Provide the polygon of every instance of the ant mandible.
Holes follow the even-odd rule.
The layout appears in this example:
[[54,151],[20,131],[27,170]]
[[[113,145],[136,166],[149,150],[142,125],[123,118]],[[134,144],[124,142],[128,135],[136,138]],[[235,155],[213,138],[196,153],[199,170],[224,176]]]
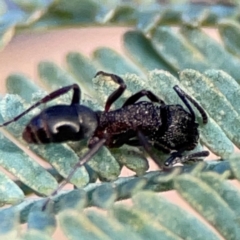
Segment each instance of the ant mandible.
[[[110,111],[111,105],[122,95],[126,88],[126,85],[121,77],[101,71],[96,74],[96,76],[101,75],[109,77],[120,86],[107,98],[104,111],[94,111],[88,107],[79,104],[81,97],[81,91],[78,85],[75,84],[61,88],[51,93],[40,100],[13,119],[2,124],[0,127],[6,126],[20,118],[41,104],[51,101],[72,90],[73,94],[70,105],[57,105],[45,109],[36,116],[32,118],[25,128],[22,135],[24,140],[28,143],[38,144],[59,143],[69,141],[78,141],[87,138],[89,150],[73,168],[67,177],[49,197],[53,196],[69,182],[76,169],[88,162],[97,151],[104,145],[110,148],[118,148],[125,144],[132,146],[142,146],[158,165],[160,165],[152,153],[151,148],[153,147],[165,153],[170,153],[170,157],[166,159],[162,167],[170,167],[176,163],[180,163],[208,156],[209,151],[202,151],[183,156],[183,152],[194,149],[198,143],[199,138],[198,123],[195,122],[195,114],[189,103],[190,102],[195,106],[200,113],[204,124],[207,124],[207,115],[203,108],[177,85],[173,88],[190,112],[185,111],[181,105],[168,105],[153,93],[147,90],[142,90],[134,94],[126,100],[122,107],[118,109]],[[144,96],[151,101],[137,101]],[[50,197],[44,206],[45,209]]]

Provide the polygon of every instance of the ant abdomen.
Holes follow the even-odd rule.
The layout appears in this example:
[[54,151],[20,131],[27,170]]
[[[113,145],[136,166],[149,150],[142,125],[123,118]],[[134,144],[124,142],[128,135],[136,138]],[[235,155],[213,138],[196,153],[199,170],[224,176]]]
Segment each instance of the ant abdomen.
[[85,106],[81,105],[55,105],[57,106],[50,107],[44,110],[39,114],[30,120],[30,121],[25,128],[22,135],[24,140],[29,143],[41,144],[54,143],[59,143],[69,141],[78,141],[90,137],[94,130],[95,130],[98,123],[96,113],[89,108]]

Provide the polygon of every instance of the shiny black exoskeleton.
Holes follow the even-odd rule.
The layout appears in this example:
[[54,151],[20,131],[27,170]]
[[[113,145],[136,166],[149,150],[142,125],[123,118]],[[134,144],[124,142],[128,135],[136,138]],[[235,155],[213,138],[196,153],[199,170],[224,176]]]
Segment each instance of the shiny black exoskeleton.
[[[66,180],[69,181],[76,168],[84,164],[104,145],[110,148],[117,148],[125,144],[133,146],[141,146],[154,158],[151,152],[151,147],[156,148],[166,153],[170,153],[170,157],[165,161],[164,165],[168,167],[177,162],[184,162],[189,160],[207,156],[208,152],[204,151],[185,156],[181,156],[184,151],[194,149],[198,143],[199,137],[198,124],[195,120],[195,115],[189,103],[190,102],[197,108],[201,115],[204,124],[208,122],[206,112],[198,105],[199,104],[176,85],[174,89],[190,112],[184,110],[181,105],[167,105],[151,91],[145,90],[140,91],[128,98],[121,108],[114,110],[110,110],[111,105],[120,97],[126,88],[123,79],[116,75],[98,71],[97,75],[102,75],[110,77],[115,83],[119,84],[119,88],[112,93],[108,98],[106,102],[104,111],[95,111],[83,105],[79,104],[81,97],[81,92],[79,86],[75,84],[61,88],[51,93],[12,120],[0,125],[5,126],[18,119],[34,108],[41,104],[57,98],[73,89],[73,95],[71,105],[58,105],[47,108],[32,119],[26,127],[23,133],[23,138],[26,142],[38,144],[55,143],[70,141],[78,141],[87,138],[88,142],[89,150],[81,160],[75,167]],[[137,101],[144,96],[151,101]]]

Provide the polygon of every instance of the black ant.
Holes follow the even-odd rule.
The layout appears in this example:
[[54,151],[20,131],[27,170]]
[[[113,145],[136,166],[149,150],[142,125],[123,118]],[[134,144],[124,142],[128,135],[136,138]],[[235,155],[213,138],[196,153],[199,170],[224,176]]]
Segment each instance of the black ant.
[[[134,94],[126,100],[122,107],[118,109],[110,111],[111,105],[122,95],[126,88],[126,86],[122,78],[116,75],[99,71],[96,76],[101,75],[110,77],[113,81],[119,85],[119,88],[112,93],[108,98],[106,102],[104,111],[94,111],[88,107],[79,104],[81,97],[81,91],[78,85],[75,84],[61,88],[51,93],[11,120],[0,125],[0,127],[6,126],[22,117],[31,110],[43,103],[46,103],[72,90],[73,90],[72,100],[70,105],[58,105],[47,108],[31,119],[25,128],[22,135],[24,140],[28,143],[38,144],[57,143],[69,141],[77,141],[88,138],[88,144],[89,150],[83,157],[74,167],[66,179],[51,195],[55,195],[70,180],[77,168],[83,165],[91,159],[94,154],[104,145],[110,148],[118,148],[125,144],[132,146],[142,146],[149,155],[159,164],[153,155],[151,149],[153,147],[165,153],[170,153],[170,157],[165,161],[163,167],[170,167],[176,163],[180,163],[208,156],[210,152],[206,151],[198,152],[183,156],[183,152],[194,149],[198,143],[199,138],[198,123],[195,122],[195,114],[188,101],[194,105],[200,113],[204,124],[207,124],[207,115],[200,105],[180,88],[176,85],[174,89],[189,111],[184,110],[181,105],[167,105],[158,97],[150,91],[146,90],[142,90]],[[145,101],[137,101],[144,96],[148,98],[151,102]]]

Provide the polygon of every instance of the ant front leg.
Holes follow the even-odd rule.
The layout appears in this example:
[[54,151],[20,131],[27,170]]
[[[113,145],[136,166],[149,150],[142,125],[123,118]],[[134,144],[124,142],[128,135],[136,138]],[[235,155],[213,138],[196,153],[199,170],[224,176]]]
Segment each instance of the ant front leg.
[[120,77],[116,75],[108,73],[101,71],[99,71],[95,76],[95,77],[101,75],[109,77],[116,83],[120,85],[118,89],[113,92],[108,98],[105,105],[105,112],[108,112],[112,104],[122,95],[126,88],[126,85],[123,79]]
[[168,168],[171,167],[175,164],[180,163],[184,163],[190,161],[199,161],[199,158],[205,157],[209,156],[209,152],[207,151],[202,151],[194,153],[184,156],[182,155],[182,151],[180,151],[172,153],[170,157],[164,162],[164,166]]
[[156,102],[162,105],[165,105],[165,102],[153,93],[150,91],[146,90],[142,90],[129,97],[123,105],[122,107],[124,107],[128,105],[134,104],[136,102],[141,98],[145,96],[151,101],[154,102]]
[[22,113],[17,116],[11,120],[6,122],[1,125],[0,126],[1,127],[9,125],[11,123],[16,121],[35,108],[44,103],[46,103],[59,97],[62,95],[63,95],[71,90],[73,90],[73,95],[71,103],[71,105],[76,104],[78,104],[81,98],[81,91],[78,85],[77,84],[73,84],[59,89],[51,93],[40,100],[34,104]]

